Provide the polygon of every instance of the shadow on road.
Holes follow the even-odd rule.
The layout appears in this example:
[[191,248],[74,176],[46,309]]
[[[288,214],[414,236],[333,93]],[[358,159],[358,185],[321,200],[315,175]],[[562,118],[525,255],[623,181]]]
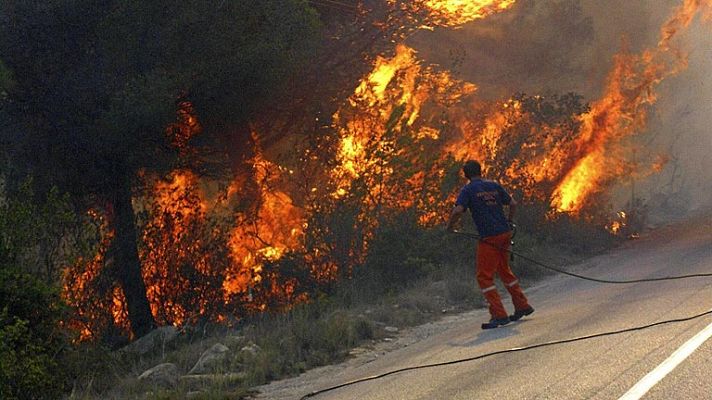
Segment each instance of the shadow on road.
[[475,347],[482,344],[512,337],[520,334],[518,327],[527,321],[523,321],[515,322],[505,326],[490,330],[483,330],[474,338],[470,340],[462,342],[454,341],[448,342],[448,345],[455,347]]

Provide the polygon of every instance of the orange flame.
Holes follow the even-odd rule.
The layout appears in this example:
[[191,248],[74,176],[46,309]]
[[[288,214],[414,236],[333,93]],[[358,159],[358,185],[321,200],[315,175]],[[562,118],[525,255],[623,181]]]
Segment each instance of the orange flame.
[[[146,224],[142,237],[143,246],[140,250],[143,276],[146,285],[147,295],[153,315],[160,323],[178,325],[185,323],[189,312],[177,299],[194,284],[185,280],[179,269],[188,265],[198,273],[206,275],[210,273],[210,254],[203,254],[200,250],[203,238],[195,236],[195,228],[204,224],[207,205],[202,191],[199,187],[198,177],[189,171],[176,170],[165,180],[160,180],[156,183],[150,196],[142,201],[151,207],[149,213],[152,217]],[[206,306],[204,302],[192,311],[197,314]]]
[[[275,188],[284,169],[265,159],[258,144],[252,162],[255,172],[255,181],[258,186],[258,198],[254,201],[258,204],[255,216],[240,214],[237,226],[231,233],[229,241],[233,266],[224,283],[224,289],[227,295],[249,290],[252,281],[257,282],[262,281],[262,262],[267,261],[277,261],[287,252],[299,248],[302,243],[303,230],[306,223],[303,210],[293,204],[292,198],[285,192]],[[236,189],[233,185],[228,191],[236,194]],[[256,144],[257,136],[253,135]]]
[[[699,0],[686,0],[663,26],[661,30],[661,38],[656,48],[651,49],[638,56],[623,53],[616,56],[615,66],[609,76],[606,94],[592,105],[591,111],[581,117],[582,129],[577,144],[579,159],[567,173],[554,192],[552,205],[557,211],[579,213],[588,197],[604,189],[604,183],[622,175],[627,170],[621,167],[620,161],[623,156],[614,152],[613,146],[619,143],[621,139],[641,131],[645,128],[648,106],[656,103],[655,87],[664,79],[679,72],[687,66],[687,56],[671,46],[671,42],[679,32],[688,27],[703,3]],[[672,62],[668,61],[668,57],[672,57]]]
[[[107,289],[102,288],[102,274],[105,267],[105,258],[115,234],[110,228],[108,212],[103,212],[98,209],[91,209],[86,213],[90,223],[96,227],[99,240],[96,253],[91,260],[80,259],[73,265],[64,269],[63,273],[62,296],[66,303],[75,310],[75,314],[71,320],[65,323],[79,332],[79,340],[87,340],[95,337],[97,333],[107,330],[112,325],[128,333],[129,325],[123,292],[119,286],[113,285]],[[108,314],[103,314],[101,310],[108,310]]]
[[[477,20],[485,18],[489,16],[510,9],[516,2],[516,0],[412,0],[407,3],[407,6],[414,10],[423,10],[428,14],[426,18],[426,24],[431,27],[436,26],[453,27]],[[389,0],[390,3],[395,3],[397,0]]]
[[[335,124],[341,135],[340,145],[336,157],[339,165],[332,175],[340,184],[334,196],[340,197],[345,194],[352,180],[361,177],[365,172],[390,174],[390,167],[381,163],[374,154],[393,154],[399,152],[393,147],[395,138],[384,138],[389,131],[397,137],[409,136],[416,141],[440,139],[440,130],[429,125],[430,121],[423,121],[418,124],[423,108],[427,102],[443,104],[453,104],[474,93],[477,89],[475,85],[453,79],[447,71],[434,71],[430,68],[423,67],[417,59],[415,50],[403,44],[396,45],[395,56],[389,58],[381,57],[377,58],[372,72],[363,79],[349,100],[347,105],[334,115]],[[391,120],[400,107],[402,114]],[[376,188],[371,186],[372,194],[376,194]]]

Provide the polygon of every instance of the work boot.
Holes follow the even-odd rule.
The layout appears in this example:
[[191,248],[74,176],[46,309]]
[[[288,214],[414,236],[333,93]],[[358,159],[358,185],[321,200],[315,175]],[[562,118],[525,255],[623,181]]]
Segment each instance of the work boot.
[[510,323],[510,321],[509,317],[505,317],[503,318],[492,318],[489,322],[485,323],[482,324],[481,327],[483,330],[496,328],[500,326],[506,325]]
[[514,314],[510,315],[509,318],[510,321],[516,321],[520,319],[525,316],[527,316],[531,314],[535,311],[533,307],[530,306],[527,308],[519,310],[515,310]]

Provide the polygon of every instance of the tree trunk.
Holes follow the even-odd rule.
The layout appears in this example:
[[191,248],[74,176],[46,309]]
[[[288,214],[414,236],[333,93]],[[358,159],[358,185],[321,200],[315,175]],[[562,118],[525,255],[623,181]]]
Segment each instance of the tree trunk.
[[128,177],[122,177],[118,183],[113,197],[115,236],[114,242],[115,250],[116,271],[126,299],[129,319],[132,331],[136,338],[140,337],[148,333],[156,326],[147,297],[145,284],[142,277],[140,260],[138,254],[137,238],[134,211],[132,205],[132,198],[131,187],[128,181]]

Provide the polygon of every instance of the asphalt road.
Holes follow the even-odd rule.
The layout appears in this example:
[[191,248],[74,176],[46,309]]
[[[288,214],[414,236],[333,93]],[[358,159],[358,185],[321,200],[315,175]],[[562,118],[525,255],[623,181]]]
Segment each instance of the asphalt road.
[[[537,311],[519,322],[492,331],[482,331],[479,326],[487,317],[483,310],[471,313],[448,329],[363,364],[306,375],[286,385],[278,383],[265,393],[267,398],[296,398],[315,390],[404,367],[470,357],[499,350],[646,324],[661,320],[688,316],[712,309],[712,278],[621,285],[599,284],[559,275],[528,290],[530,301]],[[618,399],[692,337],[712,323],[712,316],[697,320],[652,328],[647,330],[510,354],[455,365],[401,373],[375,381],[361,383],[319,395],[314,399],[362,399],[385,400],[410,399]],[[630,242],[621,248],[571,268],[579,273],[610,279],[632,279],[693,273],[712,272],[712,216],[660,229],[639,240]],[[712,339],[710,339],[649,390],[643,399],[712,399]]]

